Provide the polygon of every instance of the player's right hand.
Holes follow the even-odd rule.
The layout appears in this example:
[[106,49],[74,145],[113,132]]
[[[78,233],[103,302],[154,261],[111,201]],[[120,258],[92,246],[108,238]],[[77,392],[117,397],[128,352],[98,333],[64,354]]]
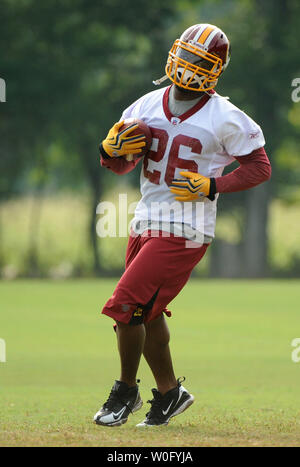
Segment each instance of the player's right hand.
[[140,149],[146,145],[145,137],[143,134],[139,135],[130,136],[131,132],[138,128],[138,125],[134,125],[119,132],[119,130],[124,123],[124,119],[123,121],[117,122],[110,130],[106,138],[102,141],[102,145],[105,152],[111,157],[116,157],[125,156],[129,154],[137,154],[141,153],[142,149]]

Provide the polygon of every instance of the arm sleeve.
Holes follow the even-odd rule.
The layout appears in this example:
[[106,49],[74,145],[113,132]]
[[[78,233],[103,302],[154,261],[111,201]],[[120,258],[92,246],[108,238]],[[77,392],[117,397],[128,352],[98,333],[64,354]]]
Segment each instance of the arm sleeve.
[[235,156],[235,159],[239,162],[240,166],[232,172],[222,177],[215,178],[216,192],[221,193],[243,191],[256,186],[270,179],[271,175],[271,165],[267,155],[263,147],[262,147],[251,152],[250,154],[241,156]]

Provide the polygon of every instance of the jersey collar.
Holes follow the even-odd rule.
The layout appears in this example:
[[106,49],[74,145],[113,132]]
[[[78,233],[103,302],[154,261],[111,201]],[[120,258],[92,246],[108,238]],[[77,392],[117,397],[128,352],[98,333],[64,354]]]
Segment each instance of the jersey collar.
[[193,107],[178,117],[176,117],[171,113],[169,109],[168,102],[170,90],[172,85],[171,85],[169,86],[168,86],[164,93],[163,98],[163,106],[164,112],[168,120],[171,122],[175,120],[179,123],[180,123],[190,117],[195,113],[198,111],[207,103],[211,96],[215,91],[211,91],[203,96]]

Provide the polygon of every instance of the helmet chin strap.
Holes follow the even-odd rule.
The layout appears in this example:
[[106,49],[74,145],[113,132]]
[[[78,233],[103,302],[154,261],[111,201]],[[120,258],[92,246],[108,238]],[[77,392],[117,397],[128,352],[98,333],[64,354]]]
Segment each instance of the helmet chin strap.
[[159,79],[152,81],[153,84],[157,86],[161,84],[163,82],[169,78],[167,77],[169,76],[165,75]]
[[[165,75],[159,79],[152,81],[153,84],[157,86],[159,85],[163,82],[169,78],[167,77],[169,76]],[[195,76],[191,84],[193,84],[193,82],[198,82],[198,84],[202,84],[201,82],[201,78],[200,78],[196,76]],[[174,72],[172,75],[173,76]]]

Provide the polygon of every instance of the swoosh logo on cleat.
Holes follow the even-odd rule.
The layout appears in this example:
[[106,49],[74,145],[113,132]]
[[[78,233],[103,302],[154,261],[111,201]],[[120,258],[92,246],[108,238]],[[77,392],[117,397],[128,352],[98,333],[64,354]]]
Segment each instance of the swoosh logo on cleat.
[[[167,415],[167,414],[169,411],[173,403],[173,402],[172,400],[168,408],[166,409],[168,410],[162,410],[163,414],[163,415]],[[178,398],[175,404],[174,403],[174,407],[176,406],[179,401],[181,397],[181,393],[180,393]]]
[[173,401],[172,401],[167,409],[168,410],[162,410],[162,411],[165,416],[168,412],[173,403]]
[[122,418],[121,417],[125,411],[127,407],[125,405],[125,407],[121,409],[118,413],[113,413],[113,417],[116,421],[118,418]]

